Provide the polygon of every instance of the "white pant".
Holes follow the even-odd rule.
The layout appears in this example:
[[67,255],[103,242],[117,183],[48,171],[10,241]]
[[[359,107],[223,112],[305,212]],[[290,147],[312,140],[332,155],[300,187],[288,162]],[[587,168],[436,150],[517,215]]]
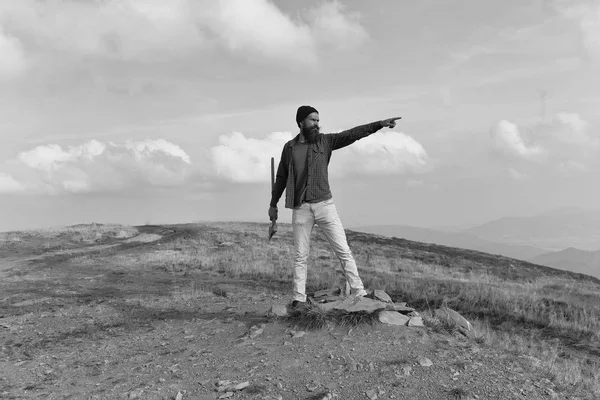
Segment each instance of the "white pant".
[[297,208],[293,209],[292,224],[295,252],[294,256],[293,285],[293,300],[306,301],[306,296],[305,292],[307,275],[307,263],[309,252],[310,236],[315,223],[320,227],[341,263],[346,280],[353,294],[364,292],[364,286],[359,276],[356,264],[347,242],[345,232],[333,201],[329,199],[318,203],[303,203]]

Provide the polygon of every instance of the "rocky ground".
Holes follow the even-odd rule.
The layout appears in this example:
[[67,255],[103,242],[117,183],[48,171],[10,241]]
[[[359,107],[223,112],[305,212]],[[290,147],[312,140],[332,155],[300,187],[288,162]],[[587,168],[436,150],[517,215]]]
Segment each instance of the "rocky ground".
[[77,263],[73,257],[84,252],[120,251],[127,252],[149,251],[161,241],[148,240],[178,233],[176,229],[164,236],[148,227],[144,240],[123,242],[116,246],[75,251],[55,251],[33,257],[19,246],[2,246],[0,275],[0,399],[220,399],[509,399],[592,398],[583,393],[569,393],[535,370],[527,357],[490,348],[458,333],[437,332],[427,327],[392,326],[376,322],[353,327],[332,324],[316,331],[305,330],[284,319],[266,316],[272,305],[287,302],[286,288],[264,288],[251,281],[227,279],[217,273],[177,274],[164,270],[127,269],[123,266],[98,263]]

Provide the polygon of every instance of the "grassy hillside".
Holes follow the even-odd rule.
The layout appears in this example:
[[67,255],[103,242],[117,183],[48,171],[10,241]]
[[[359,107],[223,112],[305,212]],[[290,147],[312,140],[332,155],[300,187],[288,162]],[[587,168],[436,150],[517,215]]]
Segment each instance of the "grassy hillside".
[[[600,280],[592,277],[480,252],[386,237],[351,231],[347,231],[348,239],[367,288],[384,290],[397,302],[404,301],[421,312],[428,328],[445,330],[430,312],[439,305],[447,305],[458,311],[474,323],[474,341],[484,346],[507,351],[515,356],[530,359],[533,367],[563,387],[566,394],[575,388],[600,395]],[[132,233],[127,230],[116,229],[114,234],[86,235],[95,240],[96,246],[106,244],[101,253],[71,253],[66,259],[74,275],[78,268],[92,268],[97,265],[109,266],[125,285],[126,271],[138,271],[137,280],[154,271],[166,272],[188,287],[180,292],[186,299],[195,298],[198,293],[210,292],[212,288],[197,286],[196,282],[209,273],[270,290],[290,291],[293,248],[290,224],[279,224],[279,231],[271,241],[267,241],[268,224],[246,223],[204,223],[155,227],[136,227],[136,233],[160,229],[162,238],[142,251],[127,239]],[[315,227],[309,263],[308,291],[329,288],[340,281],[339,263],[319,229]],[[55,232],[46,236],[32,234],[28,240],[16,233],[5,234],[2,251],[15,251],[24,241],[31,240],[42,247],[41,252],[52,252],[59,247],[68,250],[79,238],[78,232],[66,234]],[[58,264],[65,256],[64,250],[53,256]],[[123,241],[126,247],[107,247],[116,241]]]

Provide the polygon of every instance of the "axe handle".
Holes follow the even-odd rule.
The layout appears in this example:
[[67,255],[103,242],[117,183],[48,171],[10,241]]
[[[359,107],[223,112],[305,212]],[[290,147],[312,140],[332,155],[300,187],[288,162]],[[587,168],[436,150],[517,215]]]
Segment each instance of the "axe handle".
[[273,190],[275,181],[274,163],[274,157],[271,157],[271,190]]

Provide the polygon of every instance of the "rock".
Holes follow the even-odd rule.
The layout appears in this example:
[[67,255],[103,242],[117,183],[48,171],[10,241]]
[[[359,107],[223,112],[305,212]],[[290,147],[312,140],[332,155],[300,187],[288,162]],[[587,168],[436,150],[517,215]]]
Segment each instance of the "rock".
[[391,325],[404,326],[409,322],[410,318],[398,312],[394,311],[380,311],[378,315],[380,322]]
[[403,368],[403,372],[405,376],[410,376],[410,375],[412,371],[412,367],[410,366],[404,366]]
[[264,328],[265,324],[261,324],[259,325],[255,325],[251,327],[249,333],[248,332],[248,337],[252,339],[258,336],[263,333]]
[[317,390],[319,387],[319,385],[313,383],[313,384],[306,385],[308,386],[306,387],[309,392],[313,392]]
[[292,338],[299,338],[303,337],[306,333],[305,331],[297,331],[299,332],[294,332]]
[[375,400],[378,399],[378,396],[376,391],[374,390],[369,390],[365,392],[366,396],[371,400]]
[[218,397],[218,399],[223,399],[232,397],[235,394],[232,392],[227,392]]
[[268,311],[267,316],[282,317],[284,317],[288,315],[287,308],[285,305],[279,304],[273,304],[270,310]]
[[243,382],[233,386],[232,389],[236,391],[239,391],[244,389],[248,387],[251,384],[247,381]]
[[183,400],[183,394],[182,392],[178,392],[175,398],[175,400]]
[[330,289],[319,290],[321,291],[316,291],[312,296],[316,299],[323,297],[330,296],[336,296],[341,294],[341,289],[339,288],[328,288]]
[[389,295],[383,291],[381,290],[374,290],[373,295],[374,299],[382,301],[388,303],[393,303],[393,302]]
[[417,360],[420,365],[424,367],[428,367],[433,365],[432,361],[427,358],[420,356]]
[[140,389],[136,389],[129,392],[128,397],[130,399],[135,399],[142,398],[143,392],[144,391]]
[[464,330],[469,331],[472,329],[472,325],[462,316],[458,312],[446,307],[434,310],[434,315],[439,318],[447,321]]
[[316,303],[316,305],[320,308],[325,311],[330,311],[334,309],[343,303],[343,300],[336,300],[338,301],[334,301],[325,303]]
[[410,307],[407,307],[405,302],[401,302],[403,303],[392,304],[388,303],[383,303],[386,304],[386,309],[392,311],[397,311],[403,313],[409,313],[414,312],[414,309]]
[[378,310],[385,309],[389,304],[380,301],[371,299],[364,297],[349,297],[340,304],[332,308],[334,309],[349,312],[363,312],[372,313]]
[[418,317],[411,317],[408,322],[408,326],[411,327],[422,327],[424,326],[422,318],[417,316]]

